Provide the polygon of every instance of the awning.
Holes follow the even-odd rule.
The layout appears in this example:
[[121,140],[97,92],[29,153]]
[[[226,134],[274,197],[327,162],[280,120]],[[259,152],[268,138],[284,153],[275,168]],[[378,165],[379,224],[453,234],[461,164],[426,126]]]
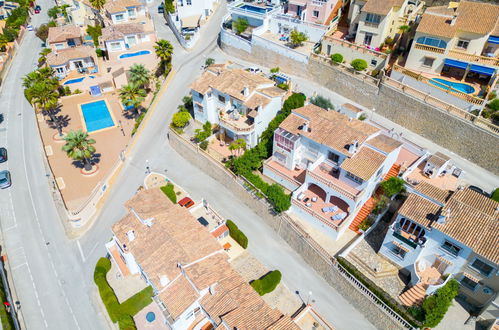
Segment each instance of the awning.
[[299,6],[305,6],[307,2],[306,0],[289,0],[289,4],[291,4]]
[[466,272],[464,272],[463,275],[473,281],[477,283],[481,282],[479,281],[481,280],[476,277]]
[[445,65],[458,68],[465,69],[468,67],[468,63],[455,60],[449,59],[445,59],[444,64]]
[[392,243],[399,248],[407,253],[408,251],[409,253],[409,249],[404,246],[401,244],[395,241],[392,242]]
[[201,15],[192,15],[194,16],[189,16],[181,19],[181,24],[182,28],[194,28],[198,27]]
[[499,44],[499,36],[490,36],[488,40],[489,43],[498,44]]
[[441,256],[437,256],[437,259],[442,262],[450,266],[451,265],[453,265],[453,263],[445,258]]
[[472,72],[473,72],[490,76],[494,75],[495,69],[482,66],[474,64],[472,64],[470,70]]

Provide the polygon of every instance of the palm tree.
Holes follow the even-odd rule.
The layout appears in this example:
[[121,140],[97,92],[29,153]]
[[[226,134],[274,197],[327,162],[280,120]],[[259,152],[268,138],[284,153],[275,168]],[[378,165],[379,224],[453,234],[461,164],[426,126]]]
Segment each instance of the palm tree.
[[81,130],[76,131],[70,131],[63,139],[67,142],[61,149],[66,152],[69,157],[75,160],[83,161],[84,167],[86,171],[90,171],[92,168],[91,159],[93,155],[96,151],[96,148],[92,145],[96,143],[95,139],[88,138],[88,133]]
[[171,62],[173,51],[173,47],[169,41],[162,39],[158,41],[157,41],[155,47],[154,45],[156,55],[160,60],[160,62],[163,67],[165,74],[167,71],[167,69]]
[[[23,86],[26,90],[32,87],[39,82],[44,82],[55,90],[59,87],[59,81],[53,77],[54,72],[51,67],[44,67],[29,73],[23,79]],[[27,100],[31,103],[29,99]]]
[[143,65],[141,64],[133,64],[130,68],[129,70],[131,83],[135,84],[142,87],[147,87],[149,84],[151,77],[149,70]]
[[128,85],[123,86],[119,92],[121,102],[127,106],[132,106],[136,111],[138,108],[144,100],[146,95],[146,91],[138,85],[133,83],[129,83]]
[[58,93],[52,89],[50,85],[44,82],[36,82],[32,87],[27,90],[27,95],[31,101],[31,105],[36,105],[39,109],[48,113],[52,121],[55,119],[53,114],[52,109],[56,107],[58,102]]
[[91,4],[93,8],[98,9],[96,10],[101,11],[103,9],[106,2],[106,0],[90,0],[90,4]]

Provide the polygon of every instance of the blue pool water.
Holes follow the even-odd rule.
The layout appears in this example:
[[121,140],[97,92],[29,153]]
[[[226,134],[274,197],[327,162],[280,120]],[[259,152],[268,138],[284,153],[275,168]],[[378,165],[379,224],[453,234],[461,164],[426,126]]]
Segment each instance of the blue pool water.
[[475,88],[467,84],[449,81],[444,79],[436,78],[432,78],[429,82],[434,85],[438,87],[443,88],[442,84],[443,85],[455,89],[464,93],[470,94],[475,92]]
[[268,7],[264,7],[254,6],[248,4],[244,4],[238,7],[240,8],[240,9],[257,13],[261,13],[262,14],[267,12],[271,10],[273,8]]
[[[64,81],[64,85],[75,84],[73,83],[78,83],[84,80],[87,77],[80,77],[82,78],[77,78],[69,80],[65,82]],[[88,77],[93,79],[94,78],[96,77],[92,76],[88,76]]]
[[95,131],[109,127],[114,126],[114,123],[108,108],[104,99],[99,101],[92,102],[90,103],[82,104],[81,108],[86,125],[87,131],[91,132]]
[[120,55],[119,57],[120,59],[132,57],[143,55],[144,55],[152,53],[148,50],[143,50],[133,53],[125,53]]
[[153,312],[148,312],[146,315],[146,320],[150,323],[154,321],[155,319],[155,313]]

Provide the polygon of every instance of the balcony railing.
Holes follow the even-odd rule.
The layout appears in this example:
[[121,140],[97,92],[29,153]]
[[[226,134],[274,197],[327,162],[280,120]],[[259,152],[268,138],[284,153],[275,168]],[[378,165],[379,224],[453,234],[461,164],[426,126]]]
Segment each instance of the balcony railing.
[[365,26],[374,28],[378,28],[378,27],[380,23],[370,22],[365,21],[364,24]]
[[411,247],[415,249],[418,245],[418,244],[411,240],[405,237],[400,234],[400,230],[398,231],[394,231],[392,235],[401,241],[405,243]]
[[[316,212],[312,209],[306,206],[301,202],[295,199],[296,198],[291,198],[292,204],[293,204],[299,207],[307,213],[308,213],[336,231],[338,231],[339,230],[341,226],[336,225],[333,223],[328,219],[324,217],[320,214]],[[346,224],[346,221],[341,222]]]
[[220,117],[220,123],[224,126],[228,127],[231,130],[237,132],[252,132],[250,131],[254,130],[254,124],[248,125],[244,125],[247,127],[241,127],[236,125],[233,120],[229,119],[226,119],[222,117]]
[[319,182],[320,182],[348,198],[355,201],[358,199],[360,194],[354,194],[348,191],[344,188],[338,185],[337,183],[322,176],[313,172],[314,171],[307,170],[306,174]]
[[456,50],[449,50],[448,55],[451,57],[469,62],[479,63],[482,64],[492,66],[499,66],[499,58],[493,57],[488,57],[470,54],[467,53],[462,51]]
[[366,46],[360,45],[355,44],[342,39],[336,38],[330,35],[331,36],[326,36],[325,39],[326,40],[334,44],[338,44],[342,46],[342,47],[351,48],[357,51],[368,54],[385,59],[389,56],[388,55],[384,53],[371,49],[367,48]]
[[432,46],[417,43],[413,46],[417,49],[436,53],[440,54],[444,54],[445,50],[444,48],[440,48]]

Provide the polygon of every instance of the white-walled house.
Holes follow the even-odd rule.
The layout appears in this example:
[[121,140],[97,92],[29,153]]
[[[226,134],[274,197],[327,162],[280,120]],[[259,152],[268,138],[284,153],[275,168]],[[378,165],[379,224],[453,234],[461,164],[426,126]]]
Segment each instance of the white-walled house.
[[432,294],[453,277],[461,283],[460,294],[479,310],[490,304],[499,289],[499,279],[497,275],[499,260],[499,203],[483,195],[468,188],[461,188],[454,192],[440,189],[428,183],[422,182],[416,185],[408,186],[409,194],[395,216],[382,244],[379,253],[401,268],[406,269],[411,275],[411,288],[400,296],[401,301],[408,306],[418,303],[427,294]]
[[55,75],[61,79],[67,76],[71,71],[77,71],[81,73],[86,72],[97,72],[97,60],[95,50],[93,47],[87,46],[77,46],[60,50],[54,50],[46,56],[46,63],[55,70]]
[[99,38],[100,43],[102,48],[106,49],[109,52],[120,52],[141,44],[147,42],[151,41],[151,35],[145,31],[143,25],[138,23],[126,23],[124,24],[111,25],[102,29],[102,34]]
[[352,118],[334,111],[328,111],[311,104],[295,110],[284,120],[274,134],[273,155],[264,163],[263,174],[293,191],[291,212],[295,213],[335,240],[339,238],[352,222],[362,207],[371,196],[380,182],[390,170],[397,160],[402,143],[382,133],[380,129],[355,118],[356,112]]
[[64,49],[78,46],[82,45],[82,33],[81,28],[75,25],[63,25],[65,26],[50,27],[48,31],[47,43],[48,47],[52,49],[52,51],[60,50]]
[[201,20],[206,20],[214,11],[219,4],[219,0],[177,0],[176,3],[176,11],[173,15],[176,22],[179,22],[179,31],[186,28],[190,29],[199,28]]
[[220,244],[187,209],[171,202],[159,188],[140,191],[125,204],[128,213],[113,226],[113,239],[105,245],[111,259],[115,262],[124,277],[137,273],[153,290],[153,300],[161,310],[162,314],[156,314],[157,322],[162,322],[166,328],[175,330],[194,329],[271,329],[298,329],[297,325],[287,316],[275,309],[270,308],[258,294],[228,263],[228,255]]
[[193,100],[194,118],[198,121],[203,123],[209,121],[213,124],[220,124],[221,132],[232,140],[244,139],[249,147],[255,146],[258,142],[260,136],[281,108],[283,99],[287,92],[275,86],[275,82],[261,75],[251,73],[241,69],[230,69],[222,65],[212,65],[191,85],[191,92]]
[[112,24],[130,23],[138,19],[142,19],[146,17],[146,8],[144,4],[138,1],[134,0],[110,0],[105,3],[104,8],[107,18],[112,21]]

